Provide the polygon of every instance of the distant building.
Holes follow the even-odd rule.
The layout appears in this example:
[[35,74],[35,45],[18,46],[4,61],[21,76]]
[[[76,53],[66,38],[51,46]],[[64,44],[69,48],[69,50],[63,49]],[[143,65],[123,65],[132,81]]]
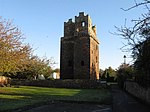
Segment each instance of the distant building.
[[52,75],[54,79],[60,79],[60,73],[58,72],[54,72]]
[[38,75],[37,79],[40,80],[45,80],[45,78],[43,74],[39,75]]
[[92,22],[90,16],[88,15],[84,15],[84,12],[80,12],[79,15],[80,16],[75,16],[75,20],[73,23],[72,19],[69,19],[68,22],[64,22],[64,37],[61,38],[61,44],[60,63],[60,78],[63,79],[93,79],[91,80],[99,79],[99,43],[96,32],[96,26],[92,26]]

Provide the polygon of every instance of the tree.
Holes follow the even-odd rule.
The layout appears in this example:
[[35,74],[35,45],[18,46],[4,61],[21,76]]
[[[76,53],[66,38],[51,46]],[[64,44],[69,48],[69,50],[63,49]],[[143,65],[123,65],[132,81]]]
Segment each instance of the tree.
[[31,46],[30,48],[29,44],[24,44],[23,41],[23,36],[21,32],[17,27],[13,25],[11,21],[3,19],[0,16],[0,72],[4,74],[5,73],[15,73],[22,70],[23,69],[27,66],[23,66],[27,64],[29,58],[32,51]]
[[29,44],[27,44],[23,43],[24,37],[20,30],[15,26],[13,25],[11,21],[3,19],[0,16],[0,75],[4,75],[9,76],[13,78],[26,79],[33,79],[37,77],[37,75],[43,75],[47,78],[52,72],[52,65],[55,64],[53,60],[45,58],[41,59],[37,56],[34,56],[33,53],[32,49]]
[[134,62],[134,65],[137,72],[137,77],[141,77],[137,79],[143,79],[142,82],[147,82],[143,84],[142,84],[140,80],[140,84],[144,86],[150,86],[150,69],[149,71],[150,65],[149,61],[150,59],[149,49],[150,31],[150,12],[148,4],[150,3],[150,0],[142,0],[144,1],[140,3],[136,3],[136,0],[134,6],[127,9],[126,10],[124,9],[122,10],[128,11],[135,8],[139,6],[145,6],[147,10],[147,13],[144,14],[143,13],[141,18],[136,20],[132,20],[135,24],[131,27],[132,26],[128,27],[126,25],[123,27],[116,27],[117,31],[118,31],[117,35],[122,36],[126,41],[126,42],[122,48],[124,50],[128,52],[130,52],[131,51]]
[[116,71],[110,67],[107,68],[109,69],[105,69],[101,77],[103,79],[107,79],[107,81],[111,81],[111,82],[115,81],[117,74],[116,76]]
[[128,79],[133,79],[134,75],[135,75],[135,71],[133,67],[134,66],[132,66],[128,64],[124,64],[120,65],[117,71],[117,78],[118,84],[122,89],[124,85],[124,82]]
[[136,77],[136,81],[143,86],[148,87],[146,86],[150,86],[150,39],[148,39],[144,41],[140,46],[141,52],[140,51],[137,59],[137,61],[136,59],[134,66],[135,64],[135,68],[138,74]]
[[46,78],[48,78],[53,72],[52,67],[51,69],[51,65],[53,61],[54,60],[45,58],[41,59],[37,56],[32,56],[32,58],[30,58],[30,60],[27,66],[23,71],[18,73],[16,77],[18,78],[29,79],[37,79],[38,75],[42,75]]
[[100,79],[104,79],[105,78],[104,75],[104,70],[100,69],[99,72]]
[[59,73],[60,73],[60,69],[58,68],[57,68],[53,70],[54,72]]

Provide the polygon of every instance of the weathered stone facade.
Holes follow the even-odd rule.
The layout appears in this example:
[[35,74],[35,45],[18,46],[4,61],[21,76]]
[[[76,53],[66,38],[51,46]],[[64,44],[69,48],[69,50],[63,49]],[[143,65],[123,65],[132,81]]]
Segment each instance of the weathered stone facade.
[[80,11],[79,16],[75,16],[75,22],[72,21],[72,19],[69,19],[67,23],[66,21],[64,24],[64,37],[61,38],[61,44],[60,63],[60,78],[63,79],[93,79],[91,80],[99,79],[99,42],[96,33],[96,27],[94,26],[92,26],[92,22],[90,16],[88,15],[84,15],[84,13]]

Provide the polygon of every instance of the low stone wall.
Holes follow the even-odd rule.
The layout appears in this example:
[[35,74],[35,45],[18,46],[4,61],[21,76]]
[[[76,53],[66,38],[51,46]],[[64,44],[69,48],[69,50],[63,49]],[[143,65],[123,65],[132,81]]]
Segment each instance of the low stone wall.
[[62,88],[97,88],[106,87],[106,85],[101,84],[100,81],[96,80],[12,80],[12,83],[10,84],[15,85],[32,86],[45,87],[49,87]]
[[140,86],[135,82],[127,81],[125,83],[125,90],[134,96],[147,103],[150,104],[150,88],[147,89]]

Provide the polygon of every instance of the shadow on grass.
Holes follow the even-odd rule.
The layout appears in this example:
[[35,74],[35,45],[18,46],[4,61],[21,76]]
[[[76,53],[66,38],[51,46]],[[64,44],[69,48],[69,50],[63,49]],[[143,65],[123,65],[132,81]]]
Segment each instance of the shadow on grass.
[[95,104],[93,103],[104,104],[111,104],[111,94],[109,90],[107,89],[73,89],[55,88],[51,88],[35,87],[23,86],[25,87],[15,88],[4,88],[0,89],[0,111],[10,111],[14,110],[14,111],[20,108],[25,109],[32,108],[36,106],[43,105],[48,102],[57,101],[71,102],[84,103],[90,103]]

